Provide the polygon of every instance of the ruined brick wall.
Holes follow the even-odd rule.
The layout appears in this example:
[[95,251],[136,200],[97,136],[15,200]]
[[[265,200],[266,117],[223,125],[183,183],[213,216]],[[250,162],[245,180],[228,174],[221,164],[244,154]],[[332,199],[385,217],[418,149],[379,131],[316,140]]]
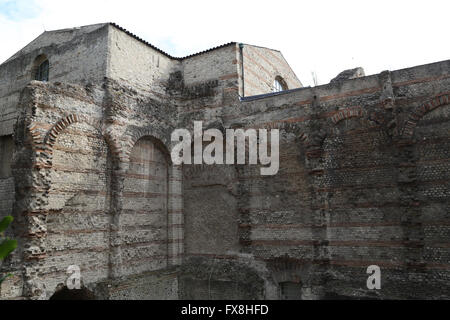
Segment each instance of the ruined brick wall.
[[[14,234],[19,240],[20,247],[1,268],[14,273],[0,288],[1,298],[48,298],[64,285],[67,266],[80,263],[84,286],[101,298],[276,299],[292,295],[305,299],[320,299],[334,297],[361,298],[449,298],[449,185],[448,178],[450,61],[443,62],[260,97],[240,98],[239,45],[232,44],[157,67],[154,60],[160,53],[124,36],[124,32],[109,26],[99,30],[110,45],[116,45],[106,62],[115,67],[87,83],[75,79],[83,75],[69,73],[62,83],[31,82],[24,90],[18,80],[1,89],[4,94],[18,94],[16,101],[2,100],[2,107],[10,103],[15,106],[14,116],[2,126],[15,144],[11,178],[0,180],[0,190],[8,190],[0,200],[9,204],[16,219]],[[280,130],[280,169],[275,176],[260,176],[260,165],[172,165],[169,154],[171,133],[176,128],[192,129],[195,120],[202,120],[205,128],[263,128]],[[373,264],[381,266],[382,290],[370,291],[366,288],[367,267]],[[142,70],[128,73],[126,62],[138,52],[143,52],[137,59]],[[15,70],[12,66],[21,59],[21,55],[0,68],[5,77]],[[259,61],[249,68],[269,68],[269,63]],[[37,53],[32,45],[25,67]],[[94,41],[95,51],[103,41]],[[0,109],[7,115],[9,106]],[[244,46],[249,51],[258,47]]]
[[[62,30],[55,32],[45,32],[32,42],[0,66],[0,116],[0,139],[7,138],[13,140],[12,136],[16,122],[19,116],[18,111],[18,106],[22,90],[33,78],[33,72],[36,66],[35,61],[40,55],[44,55],[49,59],[50,69],[50,78],[52,82],[85,83],[100,83],[106,75],[107,61],[107,29],[101,24],[86,27]],[[14,182],[12,178],[0,177],[0,187],[2,191],[0,195],[0,217],[11,213],[14,196]],[[13,158],[14,147],[1,152],[8,152],[8,157]]]
[[33,79],[34,61],[40,55],[45,55],[49,59],[50,67],[50,79],[54,82],[82,83],[99,82],[106,76],[107,48],[107,28],[102,24],[80,28],[76,28],[49,32],[45,32],[24,48],[0,66],[0,78],[9,80],[0,82],[0,135],[12,134],[15,121],[17,117],[16,111],[21,91]]
[[[149,137],[144,137],[136,142],[132,149],[130,156],[130,164],[124,184],[124,199],[122,215],[120,221],[120,225],[123,231],[123,261],[127,266],[123,274],[129,275],[136,274],[146,271],[160,269],[167,267],[168,245],[167,222],[168,166],[166,155],[152,141]],[[142,263],[144,258],[147,263]],[[142,255],[145,249],[146,254]]]
[[155,270],[179,263],[183,239],[180,218],[180,188],[181,182],[179,170],[171,165],[167,150],[175,107],[159,105],[157,101],[120,87],[112,79],[104,86],[79,86],[33,82],[24,92],[18,108],[21,115],[14,136],[17,147],[13,169],[16,197],[12,212],[16,219],[14,236],[19,239],[20,247],[2,268],[13,272],[14,276],[2,285],[2,297],[27,296],[48,298],[66,284],[68,266],[77,265],[81,268],[83,284],[90,288],[109,279]]
[[[207,108],[191,111],[178,103],[161,105],[155,100],[132,91],[111,80],[105,88],[43,84],[35,82],[23,94],[20,123],[30,121],[34,125],[18,127],[15,137],[19,149],[13,173],[17,180],[15,213],[26,236],[20,240],[32,246],[21,253],[23,261],[17,262],[16,287],[9,285],[9,292],[19,292],[21,262],[36,274],[24,273],[23,295],[30,296],[44,284],[47,297],[63,283],[63,271],[70,263],[82,261],[85,285],[94,287],[122,275],[130,276],[156,270],[183,262],[178,272],[177,287],[181,298],[280,298],[280,288],[299,288],[301,298],[354,297],[407,298],[445,298],[448,291],[448,161],[448,61],[436,64],[292,91],[263,98],[249,98],[239,103],[236,89],[234,97],[221,95],[219,89],[214,96],[193,98],[185,103],[221,101],[213,113]],[[167,156],[172,128],[189,127],[199,118],[216,128],[280,128],[280,169],[276,176],[260,176],[259,166],[227,166],[185,165],[182,172],[171,165]],[[382,290],[373,293],[366,289],[366,268],[373,263],[382,268]],[[130,286],[126,291],[118,284],[117,297],[140,297]],[[19,133],[27,127],[31,129],[28,139]],[[23,180],[18,177],[31,174],[39,179]]]
[[[233,184],[222,178],[222,184],[228,186],[222,197],[233,195],[233,186],[239,190],[230,210],[233,228],[239,227],[239,241],[242,246],[239,254],[228,251],[220,256],[210,256],[209,261],[218,270],[229,261],[242,261],[249,257],[255,263],[264,261],[274,286],[284,282],[299,283],[302,298],[346,297],[417,298],[448,298],[448,187],[448,109],[449,65],[447,61],[439,63],[311,88],[260,99],[249,99],[241,103],[235,103],[219,111],[224,127],[262,128],[279,128],[281,132],[280,155],[280,170],[276,176],[260,177],[258,167],[247,166],[238,169],[237,183]],[[366,289],[367,267],[374,263],[382,268],[382,290],[374,292]],[[197,185],[205,184],[225,176],[220,170],[213,174],[206,168],[190,179]],[[202,199],[214,199],[218,196],[216,188],[203,188]],[[189,204],[185,204],[186,228],[193,215],[202,213],[189,213]],[[216,218],[212,216],[208,219],[221,224],[222,214]],[[264,273],[254,266],[253,272],[264,278]],[[217,207],[216,212],[227,211],[226,207]],[[235,217],[233,208],[237,208],[239,216]],[[222,249],[230,248],[225,240]],[[243,258],[242,251],[251,255]]]
[[48,194],[47,216],[46,220],[47,228],[45,267],[41,269],[40,277],[45,281],[47,289],[51,290],[59,284],[64,282],[67,276],[66,271],[69,265],[74,265],[78,261],[83,261],[83,276],[87,283],[97,281],[108,277],[110,233],[111,218],[110,214],[111,170],[111,159],[108,155],[108,147],[101,134],[91,125],[76,122],[72,124],[58,134],[53,146],[52,166],[49,173],[51,184]]

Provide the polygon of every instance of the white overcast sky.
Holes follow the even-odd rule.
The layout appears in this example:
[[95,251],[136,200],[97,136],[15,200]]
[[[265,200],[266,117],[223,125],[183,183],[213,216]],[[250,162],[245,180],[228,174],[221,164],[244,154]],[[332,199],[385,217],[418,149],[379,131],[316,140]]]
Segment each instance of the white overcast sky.
[[360,66],[364,68],[366,75],[450,59],[450,0],[439,1],[435,0],[420,1],[384,0],[358,1],[342,0],[326,1],[310,0],[306,1],[262,0],[255,1],[243,0],[202,1],[190,0],[179,1],[171,0],[150,1],[126,0],[0,0],[0,62],[4,61],[44,31],[73,27],[103,22],[114,22],[174,56],[182,56],[232,41],[248,43],[280,50],[305,86],[313,84],[311,72],[316,72],[320,84],[327,83],[342,70]]

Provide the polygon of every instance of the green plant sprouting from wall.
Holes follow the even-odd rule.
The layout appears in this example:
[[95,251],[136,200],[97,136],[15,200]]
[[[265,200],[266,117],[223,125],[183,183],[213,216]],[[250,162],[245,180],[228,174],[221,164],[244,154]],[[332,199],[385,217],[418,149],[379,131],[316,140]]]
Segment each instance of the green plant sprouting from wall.
[[[9,225],[10,225],[13,220],[13,216],[5,216],[0,222],[0,262],[1,262],[14,250],[16,249],[17,245],[17,240],[11,239],[5,236],[5,231]],[[11,274],[8,274],[4,275],[0,275],[0,285],[7,277],[11,276]],[[1,267],[1,263],[0,264]]]

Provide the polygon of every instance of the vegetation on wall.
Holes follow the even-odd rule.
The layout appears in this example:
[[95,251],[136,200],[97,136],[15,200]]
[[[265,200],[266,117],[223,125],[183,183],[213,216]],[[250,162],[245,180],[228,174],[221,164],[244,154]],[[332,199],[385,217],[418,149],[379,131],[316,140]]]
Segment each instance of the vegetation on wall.
[[[13,216],[5,216],[0,222],[0,261],[3,261],[10,253],[16,249],[17,245],[17,240],[11,239],[5,236],[5,231],[9,225],[10,225],[13,220]],[[0,275],[0,285],[7,277],[11,276],[11,274],[8,274],[4,275]]]

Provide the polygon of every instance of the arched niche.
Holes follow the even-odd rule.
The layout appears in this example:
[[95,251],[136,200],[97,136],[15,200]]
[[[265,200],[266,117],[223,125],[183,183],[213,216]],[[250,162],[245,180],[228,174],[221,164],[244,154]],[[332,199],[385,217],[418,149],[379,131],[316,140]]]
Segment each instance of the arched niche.
[[[233,254],[239,251],[239,215],[237,205],[237,199],[232,189],[236,190],[237,174],[236,166],[221,164],[207,164],[202,160],[202,164],[194,164],[194,142],[191,141],[191,164],[183,164],[183,204],[186,235],[184,240],[185,251],[187,256],[219,254],[220,255]],[[202,141],[201,155],[203,160],[203,152],[210,142]],[[223,161],[225,164],[226,144],[223,140]],[[235,163],[237,154],[235,145],[234,153]]]
[[63,120],[56,125],[57,130],[52,130],[53,139],[47,143],[50,150],[51,158],[49,172],[49,183],[46,225],[47,230],[45,268],[43,280],[49,290],[58,283],[64,282],[67,276],[66,269],[72,265],[77,265],[82,271],[82,277],[88,283],[108,278],[110,270],[110,242],[111,216],[110,212],[111,198],[111,180],[112,170],[111,157],[108,145],[102,135],[97,128],[79,119],[73,117],[68,120]]
[[449,219],[449,208],[448,204],[450,195],[450,164],[448,160],[450,157],[450,137],[449,133],[450,119],[450,103],[443,103],[423,114],[417,122],[413,132],[413,151],[410,156],[415,164],[415,181],[417,185],[416,191],[417,193],[416,198],[420,200],[420,208],[423,218],[425,227],[423,235],[425,242],[430,244],[425,246],[425,254],[429,260],[438,263],[448,263],[449,260],[446,253],[446,249],[435,244],[447,241],[450,232],[450,228],[440,222]]
[[181,199],[181,177],[177,176],[176,169],[171,164],[170,157],[166,147],[159,139],[149,135],[143,135],[137,139],[128,154],[128,169],[124,172],[123,189],[123,205],[119,225],[120,232],[122,264],[128,266],[122,270],[126,274],[135,274],[165,268],[176,261],[182,251],[182,229],[183,225]]

